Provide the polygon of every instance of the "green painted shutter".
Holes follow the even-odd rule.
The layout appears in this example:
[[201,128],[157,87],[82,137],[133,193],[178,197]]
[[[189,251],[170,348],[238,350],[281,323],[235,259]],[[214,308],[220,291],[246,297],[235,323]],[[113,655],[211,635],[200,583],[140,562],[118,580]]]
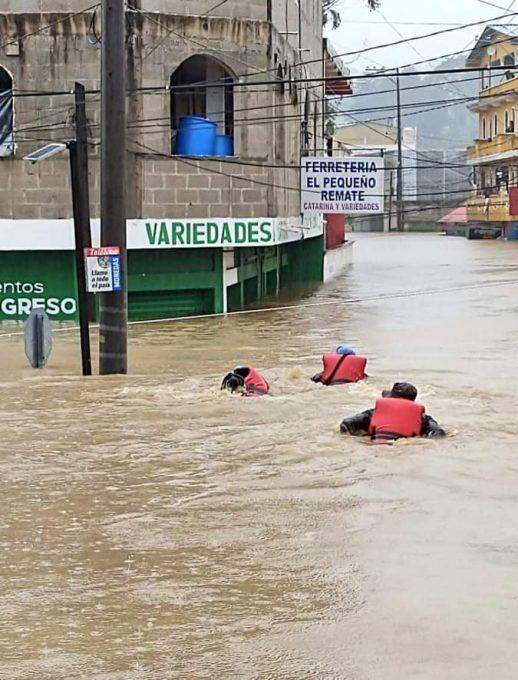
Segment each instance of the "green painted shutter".
[[204,290],[180,290],[150,291],[130,292],[128,297],[129,315],[130,319],[134,320],[153,319],[208,314],[214,312],[214,294],[212,289]]

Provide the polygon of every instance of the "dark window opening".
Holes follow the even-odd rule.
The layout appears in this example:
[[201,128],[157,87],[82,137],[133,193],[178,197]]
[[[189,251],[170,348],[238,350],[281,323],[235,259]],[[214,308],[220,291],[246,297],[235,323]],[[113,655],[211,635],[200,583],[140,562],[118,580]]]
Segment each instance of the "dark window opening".
[[14,152],[13,117],[14,115],[13,98],[13,81],[9,73],[4,68],[0,66],[0,157],[12,156]]
[[179,128],[180,118],[187,116],[195,116],[205,118],[217,124],[217,135],[226,135],[233,140],[234,134],[234,78],[230,71],[217,60],[203,55],[195,55],[182,63],[171,76],[171,116],[172,146],[174,154],[176,136]]
[[285,92],[284,73],[282,65],[279,65],[277,69],[278,90],[280,94],[284,94]]
[[509,184],[509,169],[506,167],[502,168],[498,168],[496,172],[496,185],[497,189],[501,189],[503,187],[508,188]]

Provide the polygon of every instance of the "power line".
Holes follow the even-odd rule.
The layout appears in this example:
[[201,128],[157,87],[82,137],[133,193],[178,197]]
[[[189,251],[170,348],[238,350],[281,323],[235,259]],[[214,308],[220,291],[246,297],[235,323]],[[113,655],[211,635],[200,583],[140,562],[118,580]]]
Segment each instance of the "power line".
[[[518,12],[507,13],[488,19],[481,20],[464,24],[460,26],[452,27],[437,31],[401,39],[401,40],[363,48],[359,50],[355,50],[334,55],[334,57],[344,57],[357,55],[376,50],[395,46],[406,43],[446,34],[451,32],[498,21],[502,19],[517,15]],[[311,59],[295,65],[302,63],[307,64],[319,62],[322,59]]]
[[[228,177],[230,179],[234,179],[267,187],[299,192],[300,190],[298,186],[283,185],[272,182],[269,182],[242,175],[237,175],[213,168],[201,165],[201,162],[207,162],[211,159],[204,159],[201,161],[196,161],[180,156],[175,156],[174,159],[186,165],[203,170],[204,172],[216,174]],[[171,156],[158,151],[140,142],[134,142],[139,146],[149,152],[150,157],[159,157],[171,159]],[[439,195],[443,196],[450,195],[467,194],[464,189],[459,191],[445,192],[440,192],[425,194],[427,196],[434,196]],[[362,159],[350,157],[352,161]],[[236,164],[242,165],[242,162],[236,161]],[[309,192],[319,194],[319,191]],[[379,197],[385,196],[385,194],[380,194]],[[145,154],[139,153],[140,157]],[[221,161],[218,157],[217,162]]]
[[[226,85],[236,88],[256,87],[260,85],[275,85],[286,84],[335,82],[339,80],[362,80],[374,78],[385,78],[393,73],[383,72],[378,73],[352,75],[345,77],[311,77],[286,79],[275,81],[258,81],[251,83],[236,81],[227,81]],[[167,94],[171,92],[187,90],[195,88],[221,88],[224,81],[202,81],[186,84],[129,88],[125,94],[130,95],[139,93],[146,94]],[[461,73],[474,73],[502,71],[513,71],[517,67],[501,65],[482,68],[470,67],[451,69],[439,69],[417,72],[400,72],[400,77],[420,77],[428,75],[435,75]],[[69,96],[73,94],[71,90],[33,91],[12,90],[7,96],[15,98],[45,97],[54,96]],[[86,90],[86,95],[95,95],[100,93],[99,89]]]

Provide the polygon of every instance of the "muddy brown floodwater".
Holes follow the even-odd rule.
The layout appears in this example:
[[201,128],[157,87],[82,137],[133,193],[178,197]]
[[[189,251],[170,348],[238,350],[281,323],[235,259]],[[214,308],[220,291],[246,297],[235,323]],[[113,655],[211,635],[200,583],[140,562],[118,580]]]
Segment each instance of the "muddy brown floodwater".
[[[481,680],[518,678],[518,423],[518,244],[475,242],[435,235],[366,235],[357,239],[354,263],[344,276],[303,299],[307,307],[257,314],[136,326],[131,329],[131,375],[124,377],[80,379],[76,333],[57,333],[50,366],[40,372],[28,369],[15,327],[4,327],[0,339],[0,546],[0,679],[5,680],[106,680],[342,678],[356,680]],[[364,441],[338,435],[340,418],[366,408],[395,378],[414,381],[427,408],[451,433],[445,441],[411,440],[392,447],[372,447]],[[319,367],[322,350],[345,341],[369,356],[369,381],[355,386],[324,388],[308,381]],[[252,362],[272,381],[272,397],[246,400],[219,392],[220,375],[239,362]]]

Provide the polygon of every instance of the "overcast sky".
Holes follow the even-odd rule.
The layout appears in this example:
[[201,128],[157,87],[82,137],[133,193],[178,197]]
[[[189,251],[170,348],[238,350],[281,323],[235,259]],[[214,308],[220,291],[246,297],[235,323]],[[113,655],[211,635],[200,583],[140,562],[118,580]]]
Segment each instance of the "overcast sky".
[[[343,53],[399,40],[398,30],[405,38],[447,28],[454,28],[446,24],[463,24],[483,20],[489,22],[496,17],[506,13],[507,7],[512,12],[518,12],[518,0],[494,0],[494,4],[501,6],[504,10],[477,0],[381,0],[380,11],[370,12],[366,7],[366,0],[343,0],[339,4],[342,17],[342,24],[339,29],[327,33],[339,53]],[[471,47],[483,29],[483,25],[461,29],[448,34],[412,42],[412,43],[368,52],[359,58],[352,56],[343,58],[350,64],[351,73],[356,73],[370,66],[397,66]],[[498,22],[518,23],[518,15]]]

